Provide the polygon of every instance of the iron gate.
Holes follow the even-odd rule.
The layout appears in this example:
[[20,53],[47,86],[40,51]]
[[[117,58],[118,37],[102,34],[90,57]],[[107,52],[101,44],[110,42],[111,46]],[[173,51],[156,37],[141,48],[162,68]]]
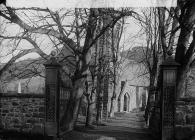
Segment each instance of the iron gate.
[[51,58],[45,65],[46,71],[45,88],[46,86],[45,95],[46,102],[45,103],[46,107],[45,122],[45,135],[51,136],[58,137],[61,132],[61,126],[60,121],[65,114],[67,106],[68,101],[70,96],[70,88],[65,86],[65,82],[64,84],[60,79],[60,74],[59,70],[60,66],[57,62],[55,58],[56,57],[51,57]]
[[163,85],[162,85],[161,104],[161,139],[164,140],[174,140],[175,134],[175,112],[176,90],[177,71],[180,65],[179,63],[175,62],[174,56],[171,56],[171,55],[162,63],[161,67],[162,73],[162,81]]
[[175,102],[174,104],[175,98],[175,86],[165,86],[164,88],[163,86],[162,105],[162,111],[161,109],[162,115],[161,113],[162,121],[162,140],[171,140],[174,136],[174,120],[175,116],[174,118],[175,110]]

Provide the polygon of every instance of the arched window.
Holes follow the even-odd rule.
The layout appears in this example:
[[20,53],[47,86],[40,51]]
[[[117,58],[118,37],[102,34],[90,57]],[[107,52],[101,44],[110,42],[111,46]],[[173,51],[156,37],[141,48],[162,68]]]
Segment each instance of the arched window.
[[124,102],[123,111],[129,111],[129,108],[130,98],[127,92],[124,96]]

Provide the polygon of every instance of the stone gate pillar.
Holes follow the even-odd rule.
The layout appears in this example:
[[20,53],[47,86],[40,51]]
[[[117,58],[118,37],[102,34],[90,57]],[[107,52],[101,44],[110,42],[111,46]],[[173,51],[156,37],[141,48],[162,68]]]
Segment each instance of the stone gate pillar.
[[55,57],[53,56],[51,56],[51,59],[44,64],[46,70],[45,71],[46,75],[45,82],[45,97],[46,103],[45,101],[46,106],[45,123],[45,134],[49,136],[54,136],[54,137],[58,135],[58,123],[57,125],[58,119],[58,104],[59,100],[58,95],[59,85],[58,78],[60,65],[57,62]]
[[175,128],[175,109],[176,91],[176,85],[177,69],[179,65],[179,64],[175,62],[173,57],[171,56],[169,56],[162,64],[161,66],[163,75],[162,80],[163,78],[163,84],[161,96],[161,140],[174,140]]

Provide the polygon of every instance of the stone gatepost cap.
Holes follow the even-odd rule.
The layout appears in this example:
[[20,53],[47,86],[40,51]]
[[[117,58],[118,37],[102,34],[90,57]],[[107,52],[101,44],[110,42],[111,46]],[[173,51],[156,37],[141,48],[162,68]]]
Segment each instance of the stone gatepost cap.
[[55,51],[52,51],[50,55],[51,56],[49,60],[45,62],[47,63],[44,64],[44,66],[48,67],[46,66],[60,67],[61,65],[57,62],[56,58],[56,54],[57,55]]
[[178,67],[181,65],[175,61],[175,57],[173,55],[169,55],[167,59],[161,64],[161,66],[166,67],[172,67],[170,66],[174,67]]

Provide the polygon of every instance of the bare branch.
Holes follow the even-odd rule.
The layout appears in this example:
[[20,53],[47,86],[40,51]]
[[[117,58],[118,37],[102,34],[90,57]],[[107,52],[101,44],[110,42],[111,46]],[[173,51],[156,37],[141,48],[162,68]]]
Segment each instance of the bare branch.
[[20,51],[17,55],[11,58],[3,67],[0,71],[0,78],[6,70],[18,59],[28,54],[36,51],[36,50],[34,47],[33,49],[29,49]]
[[34,52],[36,52],[42,57],[46,59],[48,58],[48,55],[43,52],[40,48],[35,41],[34,41],[28,36],[4,36],[0,35],[0,38],[7,39],[24,39],[28,41],[28,42],[32,44],[35,50]]
[[17,16],[12,8],[8,7],[7,7],[10,17],[7,16],[1,12],[0,11],[0,15],[12,22],[15,23],[25,30],[26,30],[33,33],[45,34],[53,36],[59,39],[62,38],[62,35],[58,32],[54,30],[42,28],[36,27],[38,28],[32,27],[30,26],[23,21]]

